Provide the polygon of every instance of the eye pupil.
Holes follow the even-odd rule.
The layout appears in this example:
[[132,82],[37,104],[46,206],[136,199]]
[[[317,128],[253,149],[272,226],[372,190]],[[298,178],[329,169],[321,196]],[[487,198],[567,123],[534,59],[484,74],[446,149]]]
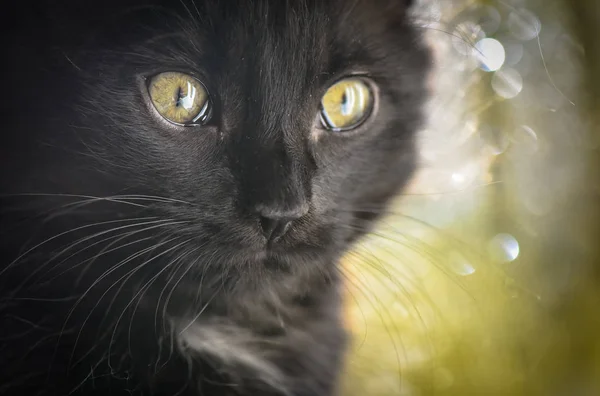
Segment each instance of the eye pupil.
[[175,106],[177,106],[178,107],[182,105],[182,89],[180,85],[177,89],[177,91],[175,97],[175,102],[176,100]]

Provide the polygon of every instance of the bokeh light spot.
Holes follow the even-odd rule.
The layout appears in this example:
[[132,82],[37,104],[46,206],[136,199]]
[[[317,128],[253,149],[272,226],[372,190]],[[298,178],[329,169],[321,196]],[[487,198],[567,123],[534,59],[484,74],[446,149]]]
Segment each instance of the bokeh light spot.
[[496,261],[506,263],[514,261],[519,255],[520,251],[520,247],[518,242],[511,234],[502,233],[498,234],[491,239],[488,245],[488,251],[492,259]]
[[517,96],[523,90],[523,79],[519,72],[510,68],[503,68],[494,74],[491,84],[494,91],[497,95],[505,99],[511,99]]
[[490,72],[499,70],[504,65],[506,53],[503,45],[498,40],[490,38],[485,38],[475,44],[475,53],[480,62],[480,67],[482,70]]

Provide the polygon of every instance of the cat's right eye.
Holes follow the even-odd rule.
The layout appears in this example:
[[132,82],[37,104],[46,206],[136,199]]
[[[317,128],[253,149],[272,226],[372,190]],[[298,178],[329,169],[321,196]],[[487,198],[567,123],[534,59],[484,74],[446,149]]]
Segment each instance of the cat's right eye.
[[207,90],[203,84],[197,79],[187,74],[178,72],[166,72],[155,75],[148,81],[148,91],[150,99],[154,107],[159,114],[168,121],[174,124],[182,126],[192,126],[203,125],[210,120],[212,113],[212,104]]
[[364,122],[372,113],[374,101],[373,94],[368,83],[363,78],[346,78],[332,85],[326,92],[321,101],[321,121],[324,127],[332,131],[338,132],[351,130],[356,128]]

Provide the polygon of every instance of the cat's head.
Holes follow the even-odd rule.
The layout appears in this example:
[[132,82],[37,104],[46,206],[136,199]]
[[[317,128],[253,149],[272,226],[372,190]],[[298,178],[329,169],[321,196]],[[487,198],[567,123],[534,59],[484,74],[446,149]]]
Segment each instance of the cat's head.
[[[56,51],[61,78],[53,81],[52,95],[39,95],[45,107],[36,121],[35,140],[49,142],[35,147],[39,152],[26,172],[42,182],[29,185],[31,190],[94,196],[150,197],[136,202],[150,207],[154,215],[180,223],[170,231],[186,236],[199,265],[231,266],[241,271],[276,268],[305,268],[330,266],[357,237],[361,236],[407,182],[416,165],[415,134],[420,122],[429,57],[408,17],[408,1],[396,0],[193,0],[175,0],[128,7],[117,1],[63,6],[64,47],[45,49],[48,53]],[[83,31],[80,37],[69,37],[69,25]]]

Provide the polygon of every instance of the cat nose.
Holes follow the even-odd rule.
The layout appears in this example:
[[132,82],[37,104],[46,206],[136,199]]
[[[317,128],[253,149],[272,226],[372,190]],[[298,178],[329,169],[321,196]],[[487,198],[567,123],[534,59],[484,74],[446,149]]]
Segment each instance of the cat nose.
[[290,210],[273,210],[272,208],[264,207],[259,207],[257,211],[259,215],[260,224],[263,234],[269,243],[275,242],[285,235],[289,229],[293,221],[298,219],[305,215],[308,211],[308,205],[300,205]]

